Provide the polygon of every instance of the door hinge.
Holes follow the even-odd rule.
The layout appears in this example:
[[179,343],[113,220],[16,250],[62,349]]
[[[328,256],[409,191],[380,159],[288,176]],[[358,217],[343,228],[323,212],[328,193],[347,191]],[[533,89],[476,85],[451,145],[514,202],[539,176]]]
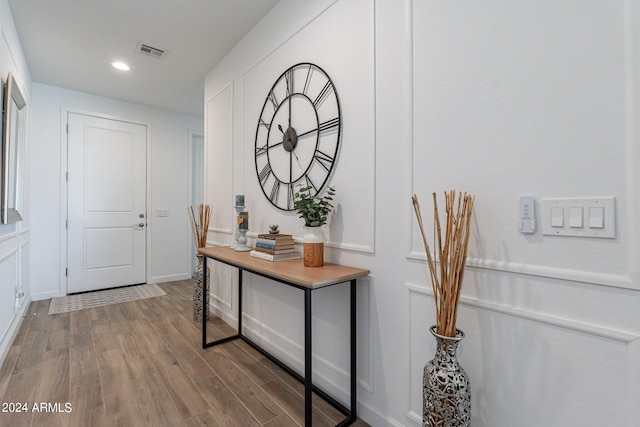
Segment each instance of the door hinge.
[[66,127],[66,133],[70,132],[69,131],[69,126],[67,122]]
[[65,222],[65,227],[68,231],[68,218]]
[[67,171],[65,175],[66,177],[66,181],[69,181],[69,172]]
[[68,277],[68,268],[65,268],[65,276]]

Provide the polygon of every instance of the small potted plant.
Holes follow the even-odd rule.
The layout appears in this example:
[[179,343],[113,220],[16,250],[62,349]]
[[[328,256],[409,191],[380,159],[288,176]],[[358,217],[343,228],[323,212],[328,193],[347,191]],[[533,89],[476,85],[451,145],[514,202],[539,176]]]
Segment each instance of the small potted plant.
[[335,194],[335,188],[329,186],[324,196],[312,195],[311,191],[313,187],[307,185],[295,193],[294,204],[294,208],[302,219],[304,219],[307,232],[303,238],[304,265],[311,267],[323,266],[324,240],[321,228],[327,221],[328,215],[334,207],[331,203]]

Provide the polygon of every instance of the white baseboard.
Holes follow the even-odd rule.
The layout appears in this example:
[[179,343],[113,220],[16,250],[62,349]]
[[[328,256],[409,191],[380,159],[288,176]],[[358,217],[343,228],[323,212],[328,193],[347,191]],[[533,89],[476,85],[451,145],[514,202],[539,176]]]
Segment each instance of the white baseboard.
[[48,291],[44,292],[41,292],[32,294],[31,297],[32,301],[38,301],[50,299],[56,297],[66,296],[65,295],[65,293],[58,291]]
[[148,282],[149,283],[162,283],[176,281],[191,279],[191,274],[189,273],[184,273],[180,274],[177,274],[161,276],[155,276],[151,278]]
[[9,350],[14,341],[23,319],[31,303],[31,296],[27,294],[20,309],[15,313],[10,324],[1,339],[0,344],[0,367],[3,365]]

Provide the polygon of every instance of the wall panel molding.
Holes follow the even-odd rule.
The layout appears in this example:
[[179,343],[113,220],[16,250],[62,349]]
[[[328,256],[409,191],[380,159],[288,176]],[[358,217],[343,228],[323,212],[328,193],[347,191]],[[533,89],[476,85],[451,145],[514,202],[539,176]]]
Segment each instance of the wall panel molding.
[[9,240],[18,236],[18,232],[14,229],[14,230],[4,234],[0,235],[0,242],[7,240]]
[[[625,66],[621,76],[616,76],[615,93],[624,96],[619,100],[607,100],[611,108],[619,108],[624,115],[621,122],[612,120],[601,125],[614,131],[616,140],[612,142],[623,155],[620,174],[623,179],[604,183],[607,192],[616,196],[618,237],[613,241],[606,241],[590,244],[579,238],[567,238],[557,241],[541,235],[539,230],[526,240],[533,240],[536,244],[540,243],[539,237],[549,242],[548,248],[558,254],[566,253],[574,246],[586,254],[595,253],[594,248],[603,252],[600,262],[607,263],[608,252],[619,254],[610,258],[611,264],[619,263],[611,274],[581,270],[592,265],[577,258],[566,257],[568,268],[545,266],[554,262],[545,254],[551,251],[537,251],[534,258],[540,264],[530,264],[525,262],[532,258],[523,258],[524,262],[514,262],[497,259],[469,258],[467,265],[484,269],[510,272],[626,289],[640,290],[640,265],[637,261],[640,256],[640,227],[634,219],[640,211],[640,151],[639,147],[640,123],[640,80],[637,76],[640,62],[640,33],[637,28],[640,6],[631,0],[621,0],[610,4],[616,20],[621,17],[623,21],[602,21],[604,25],[610,25],[610,33],[618,31],[617,25],[622,26],[621,36],[606,40],[597,48],[611,52],[611,46],[616,47],[616,55],[611,57]],[[425,180],[434,181],[433,176],[426,175],[422,161],[425,145],[433,144],[432,156],[437,157],[441,152],[437,147],[444,145],[447,135],[434,133],[439,142],[430,141],[423,135],[426,128],[424,112],[437,116],[440,122],[452,119],[441,115],[440,107],[430,103],[439,95],[432,92],[435,79],[443,75],[447,68],[432,70],[433,65],[423,60],[436,52],[432,43],[433,33],[424,33],[423,29],[428,27],[424,23],[427,8],[420,2],[412,1],[411,33],[413,46],[413,96],[412,105],[413,125],[412,150],[418,153],[411,164],[412,192],[421,191],[420,186]],[[529,188],[538,201],[544,197],[582,195],[571,180],[555,175],[567,172],[550,161],[548,169],[544,161],[540,173],[535,171],[531,173],[524,188]],[[574,98],[581,99],[573,93],[558,93],[549,97],[547,105],[557,109],[558,114],[564,114],[571,118],[571,112],[563,109],[562,105],[566,102],[576,103]],[[489,226],[503,231],[505,204],[504,196],[482,192],[482,196],[501,206],[494,214],[502,223]],[[511,235],[502,243],[514,254],[535,249]],[[492,132],[491,142],[495,147],[486,142],[488,148],[494,150],[498,157],[504,148],[503,132]],[[570,67],[580,67],[582,58],[560,55],[552,60]],[[513,193],[512,198],[517,207],[518,192],[523,186],[514,186],[505,178],[501,193]],[[415,239],[410,244],[409,259],[426,259]],[[499,243],[487,234],[480,239],[490,241],[488,250],[500,253]],[[451,180],[455,183],[458,179],[470,186],[474,185],[473,180],[461,173],[461,178],[452,176]],[[562,73],[543,83],[537,94],[554,84]],[[503,111],[500,107],[494,106],[493,114],[502,114],[501,119],[508,121],[510,112]],[[601,152],[593,155],[586,154],[581,162],[597,162]],[[484,188],[495,184],[486,177],[478,176]],[[526,89],[513,87],[513,94],[531,95]],[[587,105],[594,105],[599,93],[595,88]],[[513,101],[514,97],[492,99],[493,94],[483,101]],[[513,177],[518,170],[519,163],[512,163],[517,167],[505,166]],[[530,63],[532,68],[541,66],[544,62],[536,59]],[[555,31],[569,31],[563,26],[558,26],[559,21],[554,23]],[[544,138],[538,138],[541,142],[538,152],[545,152]],[[481,133],[485,130],[476,123],[468,123]],[[479,74],[476,78],[479,86],[487,83]],[[543,213],[538,212],[538,229],[542,220],[546,219]],[[471,61],[478,59],[464,50],[458,56],[467,54]],[[589,188],[588,174],[582,182],[584,188]],[[416,231],[415,218],[412,214],[412,230]],[[547,180],[547,176],[554,176],[557,182]],[[425,73],[432,73],[429,78],[421,79]],[[579,136],[567,141],[573,145]],[[562,33],[556,32],[556,38],[563,39]],[[452,83],[442,80],[443,88]],[[489,33],[481,32],[483,37],[490,38]],[[479,158],[478,162],[487,163],[486,158]],[[590,121],[584,121],[582,127],[589,126]],[[451,9],[443,7],[442,12],[451,12]],[[509,78],[513,76],[505,73],[502,77]],[[517,211],[513,208],[514,223]],[[541,46],[531,46],[531,49],[539,49]],[[550,127],[546,132],[558,130]],[[473,150],[473,146],[460,146]],[[441,36],[446,33],[440,32],[434,36]],[[477,97],[487,92],[477,92]],[[519,116],[515,115],[511,119],[518,120]],[[487,30],[484,26],[475,30]],[[604,6],[597,5],[594,11]],[[599,85],[591,85],[587,90]],[[457,63],[453,60],[448,66]],[[596,106],[590,108],[596,112]],[[497,59],[488,57],[489,61]],[[463,17],[459,22],[465,22]],[[454,47],[462,49],[460,45]]]
[[[512,318],[514,323],[523,320],[526,324],[531,322],[556,333],[568,337],[580,337],[584,342],[588,341],[600,347],[605,347],[612,352],[620,352],[617,357],[624,357],[627,363],[626,367],[619,366],[628,373],[624,376],[628,379],[626,394],[623,386],[621,392],[625,397],[628,392],[628,397],[621,400],[633,403],[633,398],[639,395],[640,369],[640,335],[626,331],[555,316],[532,310],[527,310],[462,296],[460,300],[460,307],[470,308],[476,311],[487,312]],[[411,387],[411,377],[408,382],[411,388],[409,396],[408,410],[405,415],[408,420],[417,425],[421,425],[421,410],[412,406],[412,402],[422,401],[422,396],[416,396],[415,384]],[[421,285],[405,282],[404,285],[408,292],[410,304],[413,299],[426,297],[432,302],[433,294],[431,289]],[[409,312],[409,337],[413,337],[416,332],[414,328],[418,323],[422,324],[424,319],[418,319],[421,313]],[[412,356],[417,349],[409,350],[409,356],[410,374],[422,369],[425,360],[416,360]],[[627,404],[628,420],[637,420],[639,411],[637,405]],[[504,324],[505,321],[498,318],[495,324]],[[410,340],[409,348],[415,344]]]
[[[540,323],[569,330],[573,332],[582,333],[626,344],[627,345],[640,338],[640,335],[630,333],[625,331],[563,318],[531,310],[526,310],[509,306],[502,305],[463,296],[460,296],[460,304],[479,309],[486,310]],[[431,289],[426,287],[408,283],[404,284],[411,294],[412,293],[427,295],[433,299],[433,293]]]
[[[373,277],[369,276],[358,280],[357,305],[359,318],[357,339],[360,357],[365,353],[367,358],[366,365],[360,362],[358,370],[358,384],[360,388],[374,394],[374,375],[375,369],[373,357],[375,353],[374,317],[372,283]],[[283,360],[298,372],[302,372],[304,356],[304,349],[303,345],[289,338],[246,311],[243,311],[243,332],[254,341],[265,348],[275,348],[283,354]],[[339,391],[340,395],[348,401],[350,373],[346,370],[319,356],[314,351],[314,372],[327,381],[329,385]],[[233,327],[237,327],[238,320],[236,315],[237,307],[234,303],[237,298],[237,283],[234,278],[236,273],[231,272],[233,281],[225,279],[220,281],[231,287],[232,303],[210,292],[211,311]],[[228,267],[216,262],[216,267],[221,266]],[[367,288],[366,295],[361,289]],[[252,286],[247,281],[244,286]]]
[[[338,204],[332,214],[331,223],[327,226],[329,241],[326,245],[335,249],[370,254],[375,252],[376,162],[376,132],[375,113],[376,91],[375,56],[375,16],[374,3],[357,0],[350,2],[333,2],[276,45],[269,47],[242,66],[241,75],[243,120],[242,133],[244,176],[244,193],[252,205],[250,209],[257,213],[255,225],[261,226],[260,221],[271,221],[279,223],[281,229],[302,236],[300,220],[287,213],[276,210],[264,197],[256,180],[253,148],[257,120],[266,95],[278,76],[290,66],[299,62],[311,62],[325,68],[335,85],[339,96],[344,123],[338,160],[327,185],[336,186]],[[349,39],[362,54],[356,66],[347,66],[349,53],[341,47],[344,39]],[[328,25],[335,26],[336,30],[319,39],[313,33]],[[349,24],[367,29],[357,35],[352,32]],[[356,188],[350,184],[355,176],[362,183]],[[347,216],[341,212],[351,212]]]
[[232,79],[222,86],[211,98],[206,101],[205,114],[205,137],[204,146],[205,164],[204,168],[205,174],[205,203],[213,205],[213,210],[210,229],[225,232],[233,230],[234,219],[232,215],[233,194],[232,185],[227,185],[232,181],[235,174],[233,161],[235,134],[234,130],[235,114],[235,103],[234,99],[236,90]]
[[[640,227],[635,219],[640,212],[640,148],[638,148],[640,141],[640,81],[638,74],[640,70],[640,30],[638,29],[640,12],[640,6],[637,1],[624,0],[625,12],[625,78],[627,83],[626,98],[626,115],[625,119],[626,125],[626,167],[628,172],[627,189],[628,206],[627,211],[627,226],[629,230],[629,250],[628,257],[629,275],[635,282],[640,282],[640,265],[637,261],[640,257]],[[640,287],[640,283],[636,283],[636,289]]]
[[[547,278],[585,283],[604,286],[624,288],[627,289],[640,290],[640,283],[633,280],[632,276],[600,273],[552,267],[540,265],[476,258],[467,258],[467,266],[481,269],[506,272]],[[426,261],[426,253],[423,251],[413,251],[406,255],[407,259]]]
[[5,359],[16,336],[23,319],[26,314],[32,300],[30,294],[26,292],[25,297],[26,297],[18,311],[13,317],[12,320],[2,333],[0,336],[0,367],[4,364]]

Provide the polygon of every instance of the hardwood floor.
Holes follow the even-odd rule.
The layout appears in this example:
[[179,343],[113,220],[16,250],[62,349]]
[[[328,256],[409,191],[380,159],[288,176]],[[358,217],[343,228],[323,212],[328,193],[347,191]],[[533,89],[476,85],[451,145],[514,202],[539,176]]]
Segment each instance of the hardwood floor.
[[[303,400],[303,386],[245,343],[237,340],[202,351],[200,326],[192,320],[191,281],[159,284],[168,295],[148,299],[48,316],[49,300],[33,302],[0,371],[0,426],[91,426],[172,426],[250,426],[281,427],[302,425],[304,421]],[[321,399],[314,396],[313,426],[333,426],[345,417]],[[220,336],[229,335],[234,331],[220,320],[212,319],[211,333]],[[361,427],[368,425],[359,420],[354,425]]]

